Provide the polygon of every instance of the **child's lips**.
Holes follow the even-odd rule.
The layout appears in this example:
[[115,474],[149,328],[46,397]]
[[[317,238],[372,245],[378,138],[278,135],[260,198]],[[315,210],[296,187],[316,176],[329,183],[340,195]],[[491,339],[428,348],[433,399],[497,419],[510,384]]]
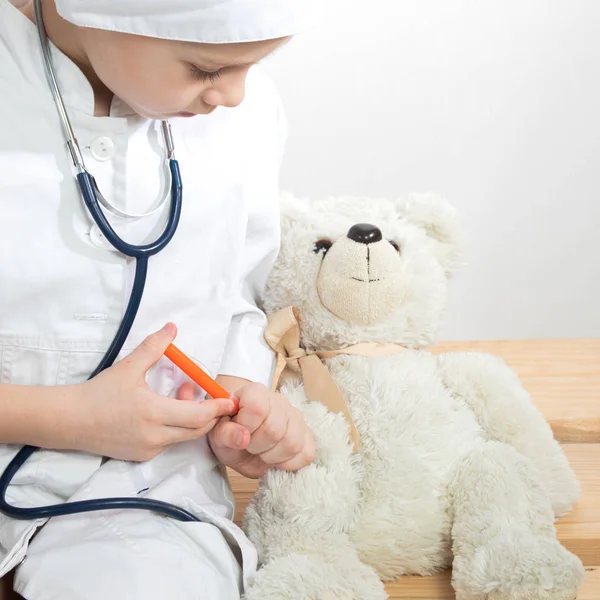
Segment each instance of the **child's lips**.
[[200,113],[195,113],[187,111],[182,111],[178,113],[177,112],[177,116],[185,118],[188,118],[196,116],[199,114],[209,114],[213,112],[218,107],[214,106],[211,106],[206,112]]

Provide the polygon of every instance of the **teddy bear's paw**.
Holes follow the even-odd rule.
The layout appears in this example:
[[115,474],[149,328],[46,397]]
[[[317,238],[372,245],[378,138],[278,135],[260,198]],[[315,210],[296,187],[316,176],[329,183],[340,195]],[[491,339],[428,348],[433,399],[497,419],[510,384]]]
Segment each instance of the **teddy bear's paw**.
[[387,600],[388,596],[380,579],[372,569],[359,561],[353,548],[346,556],[329,557],[317,555],[294,554],[270,560],[259,570],[245,594],[245,600]]
[[487,544],[476,549],[468,561],[459,556],[455,557],[453,580],[457,599],[482,600],[574,600],[577,596],[577,591],[586,575],[581,561],[564,547],[553,537],[541,537],[507,532],[506,535],[495,537]]

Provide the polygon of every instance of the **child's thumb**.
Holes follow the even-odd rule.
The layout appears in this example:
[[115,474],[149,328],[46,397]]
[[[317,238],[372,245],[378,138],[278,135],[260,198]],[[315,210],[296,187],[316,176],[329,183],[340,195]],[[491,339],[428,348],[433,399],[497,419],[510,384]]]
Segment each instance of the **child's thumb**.
[[228,419],[221,419],[220,421],[210,433],[210,440],[213,450],[221,450],[226,449],[240,451],[245,449],[249,444],[251,440],[251,436],[248,430],[243,426]]
[[169,344],[174,340],[177,334],[177,327],[172,323],[167,323],[162,329],[146,337],[142,342],[123,362],[127,362],[142,373],[144,373],[160,360]]

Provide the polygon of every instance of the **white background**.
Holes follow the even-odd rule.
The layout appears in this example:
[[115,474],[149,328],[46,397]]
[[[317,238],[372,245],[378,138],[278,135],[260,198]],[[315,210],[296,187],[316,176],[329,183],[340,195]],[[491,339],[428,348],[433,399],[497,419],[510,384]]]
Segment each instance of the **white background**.
[[290,135],[282,175],[282,186],[297,194],[312,196],[347,194],[394,197],[410,191],[434,190],[450,199],[460,211],[469,242],[469,266],[455,277],[443,339],[494,339],[600,336],[600,0],[318,0],[326,10],[318,27],[296,39],[265,64],[277,80],[290,120]]

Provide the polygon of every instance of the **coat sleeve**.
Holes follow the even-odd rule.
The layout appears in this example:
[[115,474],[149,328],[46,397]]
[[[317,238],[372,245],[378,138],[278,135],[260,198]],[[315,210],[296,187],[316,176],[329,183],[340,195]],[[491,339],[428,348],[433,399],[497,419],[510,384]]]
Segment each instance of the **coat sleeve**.
[[264,330],[268,320],[260,306],[267,279],[278,253],[280,241],[280,226],[278,178],[287,134],[287,121],[279,99],[277,97],[276,120],[273,157],[266,173],[262,168],[262,173],[251,187],[256,201],[250,203],[246,231],[246,235],[241,265],[239,293],[235,303],[234,312],[219,373],[242,378],[269,386],[271,382],[275,363],[274,354],[264,340]]

